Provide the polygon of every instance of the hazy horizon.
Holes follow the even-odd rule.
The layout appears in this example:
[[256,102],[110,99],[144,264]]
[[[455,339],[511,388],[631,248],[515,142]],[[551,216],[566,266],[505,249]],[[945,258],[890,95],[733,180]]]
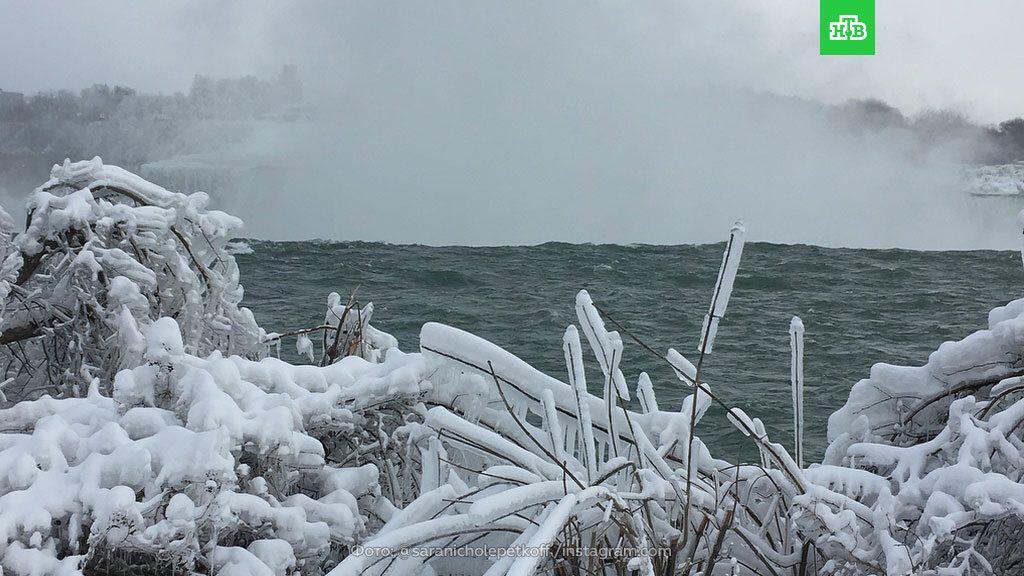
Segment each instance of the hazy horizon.
[[[896,126],[860,131],[834,113],[842,102],[875,98],[897,107],[911,119],[948,110],[982,126],[1024,114],[1014,95],[1024,90],[1024,78],[1008,72],[1024,66],[1011,26],[1024,7],[1012,2],[951,2],[938,11],[922,0],[878,5],[878,54],[870,57],[818,57],[816,1],[784,6],[687,2],[619,3],[384,2],[319,5],[296,3],[229,5],[190,1],[153,4],[102,2],[84,8],[1,0],[0,50],[17,55],[0,75],[0,89],[29,92],[104,83],[130,86],[143,92],[186,92],[195,74],[221,78],[274,73],[284,64],[297,64],[315,119],[292,123],[256,123],[244,138],[218,149],[222,159],[270,158],[283,168],[272,179],[255,176],[213,192],[215,204],[246,219],[246,235],[272,239],[332,238],[437,245],[531,245],[549,241],[672,244],[717,242],[736,218],[746,220],[752,240],[832,246],[931,249],[1011,248],[1017,243],[1014,200],[969,198],[959,185],[959,167],[979,144],[963,137],[924,142],[914,127]],[[51,34],[62,42],[35,42]],[[220,135],[215,125],[198,133]]]

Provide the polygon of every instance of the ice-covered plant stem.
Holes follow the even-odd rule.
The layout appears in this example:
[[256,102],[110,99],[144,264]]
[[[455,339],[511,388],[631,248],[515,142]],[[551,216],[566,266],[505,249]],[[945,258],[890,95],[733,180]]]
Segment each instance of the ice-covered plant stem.
[[803,368],[804,352],[804,326],[802,320],[795,315],[791,321],[789,330],[791,347],[791,383],[794,426],[794,456],[799,467],[803,469],[804,400],[804,372]]

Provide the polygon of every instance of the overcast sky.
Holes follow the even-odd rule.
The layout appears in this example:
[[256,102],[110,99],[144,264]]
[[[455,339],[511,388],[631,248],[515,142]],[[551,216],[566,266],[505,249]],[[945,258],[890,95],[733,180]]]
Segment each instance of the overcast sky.
[[187,91],[193,75],[229,76],[276,71],[284,64],[298,64],[310,98],[326,118],[314,131],[267,139],[270,149],[288,149],[304,158],[303,196],[270,199],[242,210],[253,234],[278,238],[320,236],[403,242],[488,244],[541,242],[547,240],[675,243],[717,240],[735,217],[745,217],[756,239],[855,246],[974,247],[1008,243],[990,237],[1006,207],[977,216],[956,197],[935,192],[939,173],[927,158],[909,166],[899,141],[846,141],[807,116],[812,107],[750,94],[772,94],[828,103],[875,96],[912,113],[935,108],[956,109],[982,124],[1024,114],[1024,4],[1016,0],[878,0],[876,57],[822,57],[818,55],[818,1],[551,1],[179,2],[0,0],[0,88],[8,90],[77,89],[98,82],[127,85],[143,91]]
[[605,57],[635,73],[678,75],[695,81],[725,83],[824,100],[874,96],[911,111],[926,107],[956,107],[980,121],[995,121],[1022,113],[1024,56],[1020,31],[1024,5],[1016,0],[877,0],[877,56],[864,58],[818,57],[817,0],[755,2],[749,1],[548,1],[482,2],[476,1],[252,2],[176,1],[146,2],[120,1],[58,2],[43,0],[0,0],[0,53],[5,55],[0,75],[0,88],[24,92],[50,88],[79,89],[98,81],[128,85],[144,91],[185,91],[195,73],[229,77],[295,63],[332,85],[343,80],[354,58],[397,51],[396,43],[408,43],[426,59],[454,57],[469,82],[489,73],[500,90],[502,80],[527,80],[572,60],[581,66],[580,74],[601,74]]

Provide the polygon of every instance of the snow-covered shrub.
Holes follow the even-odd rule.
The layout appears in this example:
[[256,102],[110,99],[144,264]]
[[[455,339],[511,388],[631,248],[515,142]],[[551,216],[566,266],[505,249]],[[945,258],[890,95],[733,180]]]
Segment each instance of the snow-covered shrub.
[[[659,406],[650,378],[642,372],[635,390],[639,411],[629,408],[631,393],[619,365],[624,342],[619,332],[607,330],[602,313],[584,290],[575,301],[579,328],[570,325],[563,336],[567,382],[545,375],[501,348],[455,328],[428,322],[419,337],[433,385],[424,403],[423,422],[406,425],[411,445],[416,497],[333,571],[331,575],[441,573],[480,574],[695,574],[759,574],[814,567],[807,543],[790,516],[795,500],[811,490],[806,477],[782,446],[768,441],[762,422],[723,404],[700,378],[700,368],[672,349],[657,358],[674,368],[680,384],[697,390],[676,407]],[[735,426],[762,450],[766,464],[740,465],[717,459],[694,433],[696,424],[713,402],[725,408]],[[738,226],[731,236],[698,347],[701,359],[710,351],[729,298],[742,247],[743,229]],[[580,335],[581,329],[601,369],[602,396],[589,394]],[[817,531],[828,529],[827,522],[848,500],[836,493],[834,506],[808,510]],[[511,551],[464,557],[443,552],[464,547]]]
[[[336,576],[359,574],[452,573],[521,574],[544,573],[737,574],[1017,574],[1024,570],[1024,397],[1024,299],[992,311],[988,329],[941,347],[923,368],[874,366],[871,378],[856,385],[846,406],[830,418],[830,446],[824,463],[802,468],[784,447],[767,439],[762,422],[722,403],[705,383],[676,410],[661,408],[645,373],[636,384],[636,412],[627,408],[630,393],[618,366],[623,343],[619,333],[606,331],[601,311],[583,291],[577,298],[577,318],[601,369],[602,397],[588,395],[578,328],[570,325],[564,337],[568,384],[541,373],[499,347],[451,327],[429,323],[421,331],[421,346],[433,384],[421,423],[408,426],[417,496],[331,573]],[[715,457],[694,433],[696,422],[713,402],[728,412],[730,422],[761,449],[760,463],[733,463]],[[702,356],[710,347],[735,271],[728,250],[699,348]],[[797,454],[801,452],[802,322],[795,318],[791,328]],[[687,386],[698,382],[701,368],[671,349],[663,356]],[[474,547],[491,549],[487,555],[466,558],[444,552]],[[611,557],[591,556],[599,548]]]
[[215,350],[255,358],[263,352],[263,334],[249,310],[238,305],[243,295],[234,258],[224,249],[242,221],[223,212],[207,209],[209,198],[205,193],[183,194],[170,192],[117,167],[106,165],[97,159],[54,166],[50,180],[33,192],[27,202],[27,229],[13,240],[18,254],[5,259],[1,272],[5,293],[0,342],[12,360],[4,365],[4,377],[15,379],[6,388],[9,398],[32,398],[44,392],[68,396],[80,395],[95,375],[108,382],[118,369],[135,366],[142,356],[140,331],[162,316],[175,318],[185,335],[184,342],[191,353],[207,354]]
[[317,575],[335,564],[377,519],[392,513],[377,478],[390,464],[377,451],[389,445],[386,430],[403,422],[385,422],[379,405],[419,400],[428,386],[419,356],[392,351],[381,364],[351,356],[327,367],[293,366],[272,358],[255,361],[215,352],[202,358],[185,352],[179,325],[166,316],[146,327],[141,342],[144,354],[138,366],[118,372],[108,397],[96,378],[84,398],[40,398],[0,411],[0,565],[11,574],[88,573],[114,574],[151,573],[286,574],[296,570]]
[[323,328],[334,344],[322,367],[293,366],[264,355],[272,340],[239,303],[243,295],[228,241],[242,223],[230,215],[206,209],[206,194],[177,195],[97,159],[54,167],[51,180],[31,194],[26,232],[15,235],[11,217],[0,213],[0,296],[4,296],[0,328],[8,398],[0,397],[0,574],[91,573],[324,573],[366,532],[392,511],[387,498],[391,486],[379,487],[380,471],[396,467],[393,436],[430,384],[422,375],[420,356],[397,352],[394,339],[368,325],[373,306],[339,308],[335,294]]
[[869,378],[856,383],[846,404],[829,419],[829,446],[822,469],[844,472],[824,474],[843,484],[836,487],[869,506],[876,533],[884,535],[890,574],[1015,574],[1024,572],[1024,346],[1024,298],[990,311],[987,329],[975,332],[961,341],[944,343],[921,368],[876,364]]
[[341,296],[336,292],[331,292],[327,299],[327,309],[323,322],[319,325],[280,334],[274,333],[267,334],[265,338],[267,343],[273,343],[279,346],[282,340],[287,337],[296,337],[296,353],[308,358],[310,362],[316,361],[314,343],[310,335],[318,335],[321,341],[319,365],[324,366],[336,362],[340,357],[357,356],[375,362],[381,361],[389,349],[398,347],[398,342],[393,336],[373,327],[370,323],[374,309],[372,301],[360,307],[353,292],[346,304],[342,304]]
[[[737,413],[737,426],[751,434],[780,460],[778,469],[735,465],[712,457],[707,447],[695,436],[690,450],[692,395],[674,409],[659,407],[648,375],[642,374],[635,390],[642,408],[638,413],[625,407],[630,395],[618,365],[623,343],[617,333],[607,331],[587,293],[579,294],[576,311],[592,351],[601,362],[605,399],[588,393],[579,330],[570,325],[564,339],[569,384],[541,373],[511,354],[470,334],[430,322],[421,331],[421,345],[433,383],[423,424],[410,425],[410,440],[417,448],[419,496],[363,545],[362,553],[347,557],[332,574],[417,574],[426,561],[440,574],[455,569],[450,558],[411,554],[401,558],[380,556],[380,550],[398,550],[420,546],[522,548],[523,554],[468,559],[456,571],[475,574],[600,573],[682,574],[735,568],[753,574],[785,562],[799,564],[799,546],[792,552],[793,535],[786,525],[775,523],[784,501],[796,492],[786,474],[801,475],[782,447],[768,443],[761,423]],[[699,420],[711,403],[710,389],[704,384],[695,409]],[[673,353],[684,376],[689,372],[684,359]],[[788,488],[781,494],[772,488],[775,482]],[[694,483],[687,490],[687,468]]]
[[[225,212],[208,209],[209,195],[199,192],[188,195],[168,191],[116,166],[104,165],[98,157],[88,162],[66,162],[53,168],[50,180],[32,192],[27,204],[27,229],[12,239],[13,222],[4,212],[0,216],[0,344],[12,361],[4,364],[3,380],[14,379],[3,388],[12,400],[48,393],[64,396],[81,395],[94,375],[107,382],[119,369],[136,365],[141,357],[140,331],[160,317],[174,317],[182,330],[187,351],[204,356],[214,351],[258,359],[279,336],[265,333],[247,308],[239,306],[244,293],[230,242],[243,223]],[[319,327],[327,341],[321,366],[353,354],[380,361],[383,351],[396,345],[394,339],[369,325],[373,306],[342,306],[336,293],[332,293],[323,326]],[[310,344],[306,330],[299,335],[299,347]]]

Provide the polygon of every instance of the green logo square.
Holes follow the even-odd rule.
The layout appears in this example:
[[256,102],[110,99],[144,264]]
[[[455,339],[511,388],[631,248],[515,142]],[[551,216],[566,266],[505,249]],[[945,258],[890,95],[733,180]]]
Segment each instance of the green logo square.
[[820,0],[820,55],[875,55],[875,0]]

